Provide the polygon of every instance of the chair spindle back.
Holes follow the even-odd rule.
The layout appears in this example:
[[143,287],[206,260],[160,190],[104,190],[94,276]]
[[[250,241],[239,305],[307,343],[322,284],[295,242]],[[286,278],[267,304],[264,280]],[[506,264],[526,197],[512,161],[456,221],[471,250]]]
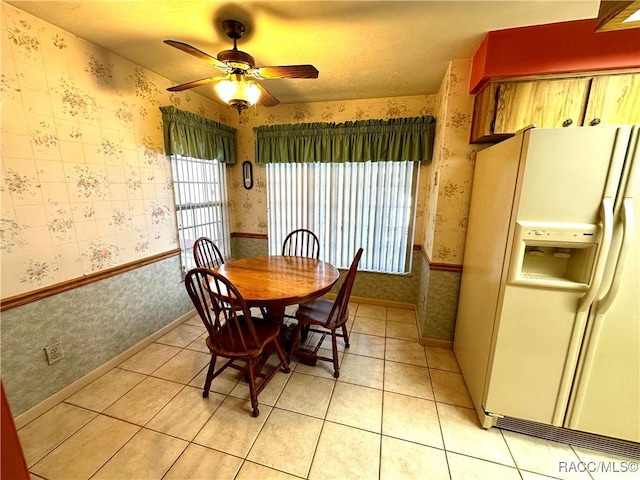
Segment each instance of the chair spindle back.
[[328,323],[337,323],[345,316],[352,289],[355,279],[359,262],[363,252],[363,248],[359,248],[351,264],[345,279],[337,295],[328,318]]
[[319,239],[317,237],[312,231],[305,229],[298,229],[289,233],[283,242],[282,255],[285,256],[298,256],[319,259],[320,247]]
[[197,267],[213,269],[224,263],[224,259],[220,251],[213,241],[206,237],[200,237],[195,241],[193,249],[194,260],[197,266]]
[[[194,268],[188,272],[185,278],[185,284],[187,291],[207,330],[214,346],[221,350],[238,356],[251,355],[260,344],[248,307],[242,296],[235,286],[225,277],[209,269],[203,268]],[[235,308],[227,308],[231,304]]]

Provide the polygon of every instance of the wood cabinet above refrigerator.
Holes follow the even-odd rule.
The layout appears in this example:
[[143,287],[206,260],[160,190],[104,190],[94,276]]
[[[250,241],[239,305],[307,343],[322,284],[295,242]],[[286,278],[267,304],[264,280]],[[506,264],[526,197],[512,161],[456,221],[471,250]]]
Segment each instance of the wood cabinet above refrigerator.
[[535,124],[539,127],[569,127],[588,125],[595,126],[599,124],[629,124],[640,123],[640,73],[621,74],[530,80],[491,82],[475,96],[470,143],[493,143],[506,139],[528,125]]

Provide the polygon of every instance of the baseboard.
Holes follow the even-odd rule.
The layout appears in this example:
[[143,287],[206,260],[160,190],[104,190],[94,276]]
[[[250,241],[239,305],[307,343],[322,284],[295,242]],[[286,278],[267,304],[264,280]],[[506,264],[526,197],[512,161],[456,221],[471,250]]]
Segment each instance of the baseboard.
[[423,336],[422,327],[421,323],[417,321],[419,341],[421,345],[425,346],[441,348],[453,350],[453,340],[447,340],[428,337]]
[[82,377],[23,413],[14,418],[17,430],[21,428],[60,403],[66,399],[140,351],[197,313],[194,309],[163,327],[159,330]]
[[[350,302],[384,306],[396,308],[410,309],[417,313],[416,305],[411,303],[399,302],[361,297],[350,296]],[[421,345],[447,349],[452,350],[454,341],[427,337],[423,337],[420,322],[418,322],[419,341]],[[335,294],[330,294],[326,296],[330,298],[335,298]]]
[[373,305],[383,306],[395,308],[408,309],[415,310],[415,304],[411,303],[399,302],[387,300],[376,299],[364,297],[357,297],[352,295],[349,301],[353,303],[361,303]]
[[420,336],[420,344],[424,346],[442,348],[446,349],[453,350],[453,341],[446,340],[434,338]]

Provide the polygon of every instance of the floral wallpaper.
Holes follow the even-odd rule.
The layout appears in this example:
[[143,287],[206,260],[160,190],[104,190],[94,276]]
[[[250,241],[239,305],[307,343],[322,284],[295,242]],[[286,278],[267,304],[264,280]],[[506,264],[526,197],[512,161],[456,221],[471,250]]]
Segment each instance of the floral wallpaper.
[[[382,119],[435,115],[436,95],[373,99],[282,105],[267,108],[259,106],[250,108],[242,113],[240,125],[232,125],[238,129],[238,164],[230,170],[230,179],[231,191],[230,196],[232,225],[231,230],[235,232],[266,234],[268,229],[267,220],[266,167],[255,164],[255,136],[252,129],[257,126],[280,124],[320,122],[340,122],[371,119]],[[416,215],[415,243],[421,243],[422,233],[424,229],[424,213],[426,209],[426,197],[430,165],[421,165],[418,192],[418,205]],[[241,162],[249,159],[254,165],[254,188],[246,191],[242,186]]]
[[[235,111],[190,91],[171,93],[165,89],[174,83],[2,2],[2,74],[0,80],[2,125],[0,131],[2,142],[0,236],[2,299],[177,248],[177,241],[171,171],[163,151],[160,105],[170,105],[238,128],[238,164],[229,170],[231,232],[267,234],[265,167],[255,165],[253,126],[285,123],[326,122],[434,115],[438,123],[433,165],[421,165],[414,244],[422,244],[434,262],[461,264],[470,190],[476,147],[468,144],[472,97],[466,94],[470,60],[452,62],[438,95],[312,103],[249,108],[239,118]],[[241,162],[246,160],[254,162],[254,189],[242,188]]]
[[192,92],[176,95],[166,91],[172,82],[2,2],[1,73],[0,83],[2,124],[0,130],[2,149],[0,240],[2,299],[173,249],[178,248],[171,170],[164,153],[160,105],[170,105],[227,124],[236,121],[230,109]]
[[[463,60],[451,63],[438,95],[314,103],[251,108],[239,118],[235,111],[190,91],[169,94],[165,89],[174,83],[2,2],[1,8],[0,145],[0,279],[2,299],[170,250],[178,247],[171,170],[163,151],[162,122],[158,106],[171,105],[238,129],[238,164],[229,170],[232,232],[267,234],[265,167],[254,165],[254,189],[242,188],[241,162],[254,161],[254,125],[321,121],[326,122],[433,115],[438,119],[433,164],[420,166],[415,244],[422,244],[433,262],[461,264],[475,151],[480,147],[468,145],[472,101],[466,90],[471,61]],[[2,314],[2,349],[3,376],[15,413],[21,413],[190,309],[179,274],[178,256],[136,270],[7,311]],[[412,276],[364,275],[355,295],[374,297],[369,292],[383,291],[382,298],[418,303],[422,337],[450,339],[453,329],[459,274],[448,272],[431,272],[421,253],[415,250]],[[64,338],[67,363],[49,366],[43,361],[42,346]],[[263,238],[233,238],[233,251],[240,256],[267,251]],[[108,304],[85,301],[98,295]],[[42,319],[37,330],[32,328],[32,318]],[[93,344],[101,345],[101,356],[96,356]],[[81,334],[87,331],[100,332],[92,337]],[[145,291],[132,290],[130,285],[138,285]]]
[[476,152],[486,147],[482,145],[470,145],[469,140],[473,106],[473,96],[467,93],[471,64],[471,59],[451,61],[438,95],[436,139],[434,149],[434,184],[428,200],[429,209],[422,243],[432,262],[461,265],[463,260],[464,248]]

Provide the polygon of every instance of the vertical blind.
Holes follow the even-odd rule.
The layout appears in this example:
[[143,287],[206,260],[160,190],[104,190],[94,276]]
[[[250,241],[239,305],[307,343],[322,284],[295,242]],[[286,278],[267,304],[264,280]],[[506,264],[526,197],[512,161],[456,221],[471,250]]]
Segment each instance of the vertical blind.
[[402,274],[410,272],[419,163],[414,161],[389,162],[303,163],[273,163],[267,165],[269,245],[269,254],[279,254],[285,235],[297,228],[307,228],[316,233],[320,241],[320,258],[340,268],[347,268],[359,247],[365,248],[359,268],[371,271]]
[[193,245],[196,239],[203,236],[207,237],[214,241],[225,258],[229,258],[230,250],[230,240],[228,218],[227,180],[225,165],[216,160],[205,160],[173,154],[171,158],[179,239],[181,248],[183,273],[196,266],[193,256]]

